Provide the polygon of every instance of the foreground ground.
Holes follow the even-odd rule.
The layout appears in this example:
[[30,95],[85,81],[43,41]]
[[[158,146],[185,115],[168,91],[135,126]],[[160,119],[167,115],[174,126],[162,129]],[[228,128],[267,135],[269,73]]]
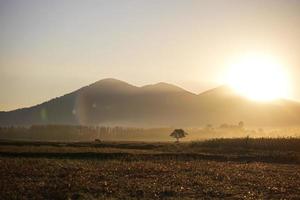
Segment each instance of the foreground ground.
[[299,152],[287,152],[285,158],[292,154],[291,159],[283,159],[272,151],[272,158],[269,153],[248,151],[237,154],[231,152],[222,154],[214,151],[210,152],[206,149],[205,153],[188,151],[183,153],[182,148],[188,148],[187,144],[178,145],[162,144],[108,144],[94,145],[82,144],[70,145],[53,143],[49,144],[17,143],[0,143],[0,199],[165,199],[197,199],[201,198],[230,199],[300,199],[300,166],[295,156]]

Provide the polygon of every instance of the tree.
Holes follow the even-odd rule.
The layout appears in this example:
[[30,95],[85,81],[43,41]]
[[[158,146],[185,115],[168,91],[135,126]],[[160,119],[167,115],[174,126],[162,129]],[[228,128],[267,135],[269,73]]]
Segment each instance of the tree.
[[172,137],[176,138],[176,142],[179,142],[179,139],[182,138],[183,138],[187,135],[189,134],[187,133],[182,129],[176,129],[169,135]]
[[229,125],[227,124],[224,124],[220,125],[220,128],[223,129],[228,129],[229,127]]
[[213,125],[211,124],[207,124],[205,128],[206,131],[212,131],[213,129]]
[[244,128],[244,122],[242,121],[240,121],[238,125],[239,128],[242,129]]

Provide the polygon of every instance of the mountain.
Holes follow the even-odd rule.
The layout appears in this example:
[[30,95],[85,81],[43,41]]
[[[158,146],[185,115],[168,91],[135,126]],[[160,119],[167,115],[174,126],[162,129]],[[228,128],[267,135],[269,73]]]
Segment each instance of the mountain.
[[207,91],[199,95],[199,99],[198,104],[200,106],[199,110],[201,110],[204,114],[204,119],[214,124],[216,122],[223,123],[221,122],[233,123],[238,121],[238,119],[245,122],[249,125],[256,126],[297,126],[300,122],[300,103],[282,99],[280,99],[268,102],[258,102],[250,100],[237,94],[233,90],[226,86],[222,86],[217,88]]
[[198,126],[207,124],[234,123],[242,121],[249,125],[274,126],[297,125],[300,121],[300,104],[292,101],[282,100],[266,103],[260,103],[248,100],[240,96],[226,86],[222,86],[197,95],[174,85],[162,82],[156,84],[137,87],[116,79],[104,79],[87,86],[79,89],[73,92],[29,108],[24,108],[7,112],[0,112],[0,125],[18,125],[25,126],[35,124],[54,124],[91,125],[134,126],[143,126],[147,127],[156,126]]

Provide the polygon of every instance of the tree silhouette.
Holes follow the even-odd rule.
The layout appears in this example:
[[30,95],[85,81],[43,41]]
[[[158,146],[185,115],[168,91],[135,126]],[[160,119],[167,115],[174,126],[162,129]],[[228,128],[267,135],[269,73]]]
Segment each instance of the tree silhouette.
[[244,123],[245,122],[241,121],[238,123],[238,127],[241,129],[245,128],[244,127]]
[[172,137],[176,138],[176,142],[179,142],[179,139],[182,138],[183,138],[187,135],[189,134],[187,133],[182,129],[176,129],[169,135]]

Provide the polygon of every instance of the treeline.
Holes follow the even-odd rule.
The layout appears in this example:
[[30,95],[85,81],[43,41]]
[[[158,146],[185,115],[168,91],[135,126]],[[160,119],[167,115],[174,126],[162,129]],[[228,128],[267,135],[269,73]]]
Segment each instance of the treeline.
[[[171,127],[165,128],[145,128],[123,127],[89,126],[56,125],[34,125],[30,127],[0,127],[0,139],[17,140],[28,140],[51,141],[103,141],[107,140],[124,141],[172,141],[175,140],[169,136],[176,129]],[[261,128],[251,129],[246,129],[243,121],[236,124],[223,124],[218,126],[214,126],[209,124],[201,128],[183,128],[189,134],[182,141],[210,139],[211,138],[219,138],[254,137],[284,137],[289,136],[296,137],[300,137],[300,128],[293,128],[277,129],[265,130]]]
[[300,127],[295,127],[275,128],[269,127],[264,129],[259,127],[255,128],[246,128],[243,121],[242,123],[242,121],[237,124],[222,124],[218,126],[214,126],[209,124],[204,127],[203,129],[199,130],[199,134],[208,139],[211,138],[229,138],[236,137],[234,138],[241,137],[254,137],[258,138],[263,137],[300,137]]
[[154,128],[144,129],[146,128],[116,127],[81,126],[61,125],[34,125],[30,127],[0,127],[0,139],[23,140],[43,140],[72,141],[109,140],[170,140],[169,133],[174,129],[170,128]]

